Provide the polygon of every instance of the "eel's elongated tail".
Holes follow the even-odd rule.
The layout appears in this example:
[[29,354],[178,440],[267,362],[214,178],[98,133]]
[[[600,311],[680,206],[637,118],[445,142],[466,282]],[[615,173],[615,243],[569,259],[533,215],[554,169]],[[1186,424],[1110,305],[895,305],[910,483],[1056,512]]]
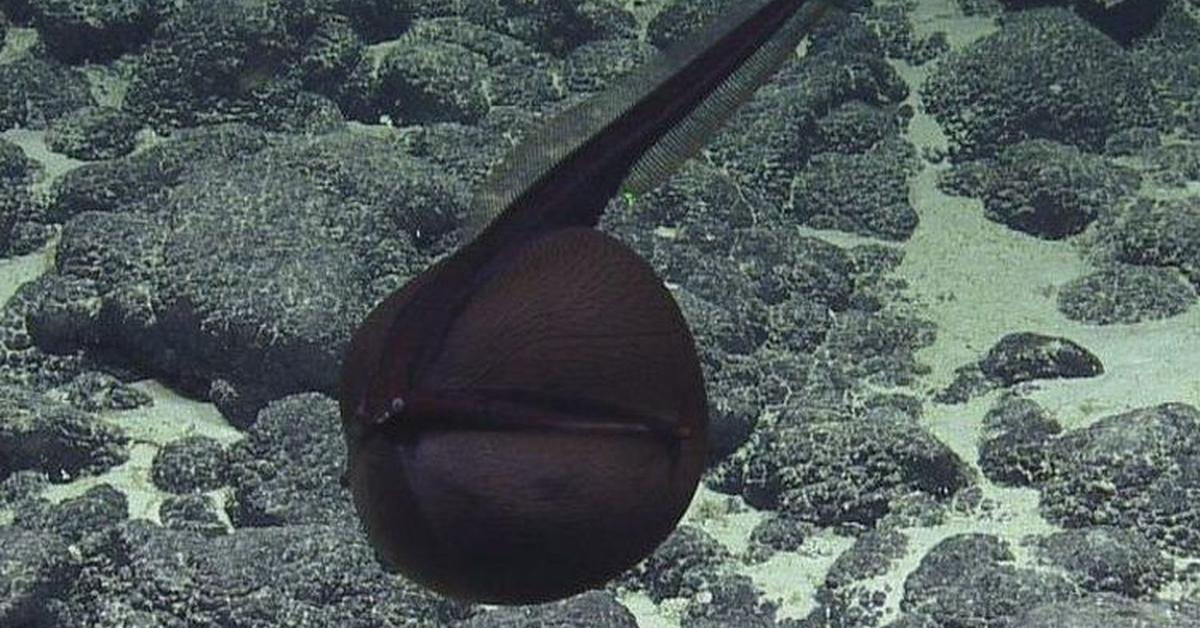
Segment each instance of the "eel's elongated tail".
[[475,198],[477,230],[497,231],[501,240],[534,230],[571,226],[595,226],[607,202],[623,188],[638,193],[654,188],[699,150],[731,115],[792,56],[801,41],[838,0],[745,0],[731,13],[708,28],[680,42],[601,93],[557,115],[527,137],[501,162],[479,189]]

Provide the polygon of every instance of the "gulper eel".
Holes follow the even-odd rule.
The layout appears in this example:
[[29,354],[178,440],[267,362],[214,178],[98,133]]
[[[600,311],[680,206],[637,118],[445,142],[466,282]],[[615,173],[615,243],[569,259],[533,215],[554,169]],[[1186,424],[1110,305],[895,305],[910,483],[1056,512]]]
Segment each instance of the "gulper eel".
[[340,377],[340,411],[349,455],[345,479],[368,538],[380,556],[406,576],[438,592],[466,601],[515,604],[551,601],[600,586],[650,554],[676,526],[696,488],[707,458],[707,400],[694,340],[672,296],[648,264],[624,244],[594,228],[608,202],[622,190],[651,190],[703,144],[743,101],[786,61],[835,0],[750,0],[702,32],[674,46],[600,94],[556,116],[524,140],[493,171],[475,198],[483,224],[476,236],[377,305],[353,335]]

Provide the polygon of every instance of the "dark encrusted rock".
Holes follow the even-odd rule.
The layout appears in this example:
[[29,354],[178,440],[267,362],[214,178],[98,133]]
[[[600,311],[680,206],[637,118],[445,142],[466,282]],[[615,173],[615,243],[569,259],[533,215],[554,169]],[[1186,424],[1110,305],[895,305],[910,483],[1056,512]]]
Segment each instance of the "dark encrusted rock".
[[303,129],[311,112],[300,93],[303,51],[301,23],[306,17],[299,4],[268,2],[264,0],[213,0],[183,4],[169,15],[158,28],[134,66],[124,104],[126,111],[155,126],[193,126],[200,123],[243,120],[271,128]]
[[105,482],[89,489],[81,495],[53,504],[43,499],[35,499],[22,502],[15,511],[14,524],[27,529],[53,533],[72,542],[79,542],[92,535],[97,534],[128,519],[128,500],[125,494]]
[[918,38],[914,28],[914,20],[911,14],[916,5],[899,3],[873,6],[866,10],[865,19],[878,37],[888,57],[903,59],[914,65],[921,65],[945,53],[949,48],[946,33],[942,31],[937,31]]
[[698,341],[711,344],[726,354],[741,356],[750,355],[761,346],[768,335],[768,310],[755,300],[737,301],[728,304],[715,302],[710,298],[701,297],[685,289],[678,292],[675,296],[683,314],[698,323],[693,326],[693,332]]
[[[1161,100],[1169,122],[1193,140],[1200,139],[1200,81],[1200,48],[1195,43],[1200,40],[1200,19],[1188,2],[1168,1],[1164,15],[1157,22],[1153,31],[1136,43],[1133,56],[1140,68],[1158,89],[1157,95]],[[1135,0],[1130,5],[1139,5]]]
[[798,173],[791,189],[791,212],[802,223],[818,229],[835,229],[890,240],[903,240],[908,238],[917,227],[918,217],[909,199],[908,180],[915,170],[915,151],[907,142],[894,141],[882,144],[863,154],[846,154],[839,152],[827,152],[814,155],[805,169]]
[[0,84],[6,87],[0,91],[0,131],[17,126],[43,128],[52,121],[76,109],[94,104],[86,79],[79,70],[33,56],[26,55],[15,61],[0,64]]
[[11,183],[19,183],[28,181],[36,167],[36,162],[28,158],[19,146],[7,140],[0,138],[0,182]]
[[793,410],[786,412],[768,426],[760,424],[748,444],[728,460],[721,490],[740,493],[754,507],[781,511],[784,515],[821,525],[853,523],[870,526],[886,515],[893,499],[914,492],[924,492],[943,499],[973,482],[969,468],[947,447],[914,422],[894,417],[853,418],[838,420],[803,418]]
[[153,482],[160,489],[174,493],[180,494],[212,490],[225,484],[229,475],[228,458],[226,448],[219,442],[209,437],[196,435],[184,437],[167,443],[161,447],[155,455],[150,469]]
[[[929,616],[917,614],[901,614],[899,617],[885,625],[884,628],[943,628],[944,625]],[[997,1],[995,0],[977,0],[980,1]],[[960,0],[961,3],[967,0]]]
[[1192,602],[1132,600],[1126,597],[1109,593],[1099,593],[1072,600],[1039,605],[1029,609],[1016,618],[1014,625],[1024,628],[1095,628],[1099,626],[1110,628],[1190,627],[1200,625],[1200,605]]
[[[914,352],[933,343],[935,328],[931,322],[894,312],[873,312],[851,308],[839,313],[826,335],[826,340],[822,347],[837,356],[833,361],[842,363],[838,376],[856,378],[860,381],[884,387],[909,386],[926,368],[917,363]],[[895,415],[906,415],[902,409],[896,409]]]
[[345,456],[345,448],[340,432],[337,403],[319,394],[300,394],[273,402],[263,410],[244,440],[231,446],[233,498],[227,509],[235,527],[255,527],[317,523],[334,523],[353,526],[353,510],[348,491],[339,484]]
[[1184,189],[1192,182],[1200,180],[1200,142],[1191,142],[1187,143],[1172,143],[1164,145],[1148,147],[1141,152],[1141,156],[1147,161],[1150,175],[1157,183],[1169,187]]
[[172,3],[155,0],[25,0],[33,23],[50,54],[65,62],[74,63],[86,60],[95,61],[107,60],[134,49],[148,41],[153,30],[165,13],[170,10]]
[[96,371],[85,371],[62,386],[56,388],[54,392],[76,408],[88,412],[98,412],[108,410],[127,410],[148,405],[154,402],[150,396],[107,373]]
[[1074,10],[1090,24],[1125,46],[1152,31],[1165,14],[1170,0],[1074,0]]
[[1131,598],[1151,596],[1171,578],[1173,571],[1172,561],[1144,537],[1132,530],[1110,527],[1098,527],[1063,531],[1036,540],[1040,561],[1059,567],[1082,588],[1092,592],[1107,591]]
[[554,0],[530,0],[518,3],[503,1],[499,3],[507,14],[499,20],[481,22],[489,27],[535,45],[540,49],[561,56],[582,44],[599,39],[628,38],[637,35],[638,24],[625,3],[618,0],[589,0],[577,3],[565,3]]
[[778,603],[764,599],[762,591],[749,577],[741,574],[723,573],[703,587],[685,606],[681,618],[681,625],[703,627],[737,626],[742,627],[773,626]]
[[817,600],[823,613],[828,617],[837,617],[840,626],[871,626],[877,624],[883,613],[890,586],[868,580],[884,575],[903,555],[908,545],[908,538],[898,530],[889,529],[867,532],[858,537],[853,545],[835,560],[817,594]]
[[416,18],[461,17],[492,30],[523,41],[551,54],[561,57],[579,45],[598,39],[626,38],[635,36],[638,24],[625,3],[615,0],[589,0],[577,3],[565,3],[554,0],[525,0],[518,2],[503,0],[473,0],[449,3],[439,0],[411,0]]
[[[300,63],[303,74],[303,84],[307,88],[337,99],[342,99],[349,78],[356,67],[362,60],[366,50],[362,37],[349,18],[338,14],[328,14],[321,17],[305,41]],[[349,4],[370,5],[369,1]]]
[[637,628],[636,617],[609,593],[604,591],[590,591],[561,601],[538,605],[507,607],[501,607],[475,615],[457,626],[461,628],[530,628],[534,626],[549,628],[572,628],[584,625],[597,628]]
[[511,143],[505,137],[507,122],[495,120],[505,112],[514,113],[523,118],[522,110],[511,107],[495,107],[479,126],[467,125],[456,123],[437,123],[406,127],[399,131],[398,142],[405,152],[435,164],[455,179],[469,184],[473,187],[478,184],[491,169],[511,148]]
[[25,156],[24,151],[15,144],[0,138],[0,255],[24,252],[18,247],[14,247],[11,241],[14,225],[33,204],[28,185],[32,180],[37,167],[35,162]]
[[67,542],[53,534],[28,530],[15,526],[0,526],[0,592],[0,625],[17,627],[53,625],[46,607],[49,601],[59,596],[70,583],[79,569],[78,561],[68,548]]
[[536,51],[520,41],[457,18],[417,20],[401,41],[373,66],[372,76],[367,81],[368,92],[357,97],[365,101],[367,110],[355,114],[360,120],[386,115],[403,124],[440,121],[477,122],[494,106],[519,106],[536,111],[564,96],[554,84],[549,70],[558,67],[554,59]]
[[451,42],[408,40],[391,50],[379,67],[379,95],[374,99],[388,103],[381,110],[404,124],[444,121],[475,122],[487,111],[489,104],[484,89],[484,76],[488,66],[485,57]]
[[1076,595],[1073,585],[1062,577],[1041,571],[1013,565],[1015,558],[1006,543],[997,537],[983,534],[960,534],[941,541],[922,558],[919,565],[905,580],[901,610],[909,613],[928,616],[942,626],[995,626],[1022,625],[1013,621],[1030,606],[1073,599]]
[[1103,153],[1108,156],[1114,157],[1131,156],[1148,151],[1153,151],[1162,146],[1162,134],[1158,129],[1146,127],[1133,127],[1113,133],[1106,140]]
[[775,514],[770,514],[759,523],[750,534],[747,558],[753,562],[763,562],[777,551],[796,551],[802,546],[804,542],[814,531],[814,525],[794,518]]
[[1159,116],[1151,83],[1119,44],[1093,28],[1068,8],[1043,8],[1005,14],[1000,30],[950,54],[930,76],[922,88],[925,104],[949,136],[954,156],[959,159],[993,156],[1004,146],[1027,138],[1046,138],[1098,151],[1110,135],[1130,127],[1156,126]]
[[868,152],[886,139],[894,137],[902,126],[902,117],[895,107],[872,106],[857,100],[849,100],[815,121],[817,135],[814,147],[815,152],[829,152],[845,154]]
[[901,496],[891,501],[888,514],[879,521],[878,529],[897,529],[921,527],[928,528],[944,524],[953,513],[969,512],[975,508],[978,501],[976,497],[979,493],[979,485],[972,485],[961,490],[949,500],[940,500],[936,497],[927,493],[912,493]]
[[640,67],[654,56],[656,52],[655,48],[648,43],[634,39],[624,40],[601,40],[584,44],[572,51],[565,61],[563,71],[563,80],[566,88],[571,92],[580,93],[597,92],[612,84],[615,80]]
[[[793,177],[807,172],[809,159],[819,150],[817,120],[844,104],[855,101],[883,110],[883,115],[907,96],[907,86],[884,58],[864,50],[840,48],[835,40],[816,42],[802,61],[787,66],[769,83],[758,90],[752,99],[736,112],[732,120],[706,147],[712,159],[731,174],[741,188],[775,206],[791,208],[803,217],[813,214],[839,216],[843,213],[831,207],[805,208],[806,199],[800,195],[795,206],[791,206]],[[882,209],[889,209],[896,177],[908,167],[903,157],[912,148],[900,137],[898,125],[890,130],[889,139],[865,155],[825,154],[826,172],[843,162],[858,167],[860,176],[872,178],[873,183],[861,183],[864,189],[879,184],[882,199],[860,212],[868,215],[859,221],[890,234],[896,230],[884,229],[886,215],[874,217],[883,224],[874,225],[868,220]],[[845,192],[841,178],[824,183],[823,189]],[[813,180],[810,173],[810,185],[816,185],[824,179]],[[887,158],[902,160],[889,166]]]
[[182,531],[194,532],[210,538],[228,533],[226,525],[221,519],[216,505],[210,496],[199,494],[169,496],[159,506],[159,518],[165,528]]
[[671,2],[658,12],[648,25],[647,32],[647,39],[659,48],[665,48],[697,32],[720,16],[728,13],[736,5],[736,0],[696,0],[687,2]]
[[1141,178],[1134,170],[1114,164],[1102,157],[1086,153],[1073,146],[1048,140],[1035,139],[1023,141],[1004,147],[979,195],[983,198],[985,214],[988,218],[1017,230],[1045,239],[1058,239],[1080,233],[1099,216],[1113,213],[1120,203],[1136,192]]
[[[85,212],[67,221],[58,249],[57,272],[39,280],[43,285],[70,288],[41,308],[55,324],[39,337],[39,344],[61,351],[83,348],[112,354],[140,369],[156,372],[194,395],[209,395],[234,422],[247,426],[267,400],[304,390],[332,390],[344,342],[365,311],[452,244],[469,196],[466,188],[435,165],[402,153],[394,141],[349,132],[296,138],[253,154],[246,154],[258,139],[235,144],[235,156],[186,167],[172,160],[166,168],[149,165],[144,153],[104,163],[103,177],[55,204],[67,213],[79,207],[83,199],[107,196],[107,212]],[[165,152],[174,160],[205,146],[215,151],[226,145],[209,134],[181,139],[188,147]],[[152,210],[135,192],[145,178],[146,194],[160,201]],[[137,182],[120,181],[128,170]]]
[[35,280],[23,283],[0,309],[0,385],[21,387],[24,391],[50,392],[56,387],[67,385],[75,378],[93,369],[84,357],[77,352],[69,354],[55,355],[46,352],[34,344],[30,326],[30,317],[42,307],[45,294],[41,281]]
[[0,507],[10,507],[25,500],[35,498],[51,484],[45,472],[29,470],[24,470],[13,473],[0,482]]
[[401,34],[409,25],[413,16],[414,0],[309,0],[315,10],[329,10],[333,16],[345,16],[352,27],[367,41],[374,42],[392,38]]
[[[794,173],[800,172],[812,153],[817,113],[815,105],[806,101],[807,94],[803,78],[786,81],[782,72],[775,82],[768,83],[755,92],[754,96],[734,113],[732,119],[706,146],[717,165],[731,174],[736,187],[779,207],[783,207],[789,196],[789,182]],[[842,65],[831,58],[810,71],[816,75]]]
[[1200,197],[1185,197],[1177,199],[1157,201],[1144,200],[1135,204],[1109,224],[1104,225],[1101,237],[1105,247],[1117,261],[1138,265],[1168,267],[1178,270],[1195,286],[1200,287]]
[[44,471],[56,482],[67,481],[79,475],[98,472],[125,462],[128,456],[126,448],[128,439],[123,430],[100,420],[96,415],[78,410],[66,404],[52,400],[43,395],[14,387],[0,387],[0,480],[17,471],[31,469]]
[[81,548],[89,568],[87,577],[76,583],[66,601],[58,607],[55,625],[70,628],[116,628],[120,626],[183,626],[196,623],[214,626],[257,626],[286,624],[300,628],[371,625],[449,625],[465,616],[461,607],[384,572],[359,531],[355,527],[307,525],[238,530],[212,539],[194,533],[163,529],[141,519],[118,525]]
[[99,107],[79,109],[55,121],[47,130],[46,139],[47,146],[52,150],[80,160],[98,160],[114,158],[129,153],[135,147],[135,135],[141,126],[138,120],[125,112],[110,108]]
[[1029,332],[1016,332],[1003,336],[979,362],[957,368],[955,381],[937,394],[936,399],[944,403],[957,403],[988,390],[1040,379],[1095,377],[1104,372],[1103,365],[1097,357],[1085,348],[1068,339]]
[[[271,138],[263,131],[240,123],[177,131],[170,139],[140,152],[107,162],[90,164],[71,170],[54,181],[46,219],[56,222],[64,222],[74,215],[87,211],[151,211],[163,203],[170,188],[214,162],[235,160],[258,151],[267,146]],[[149,227],[144,227],[139,231],[149,231]]]
[[1019,332],[1005,335],[988,352],[980,363],[980,368],[987,377],[1005,386],[1036,379],[1093,377],[1104,372],[1101,362],[1087,349],[1068,339],[1027,332]]
[[683,524],[678,527],[648,558],[624,576],[626,583],[644,590],[656,603],[669,598],[689,597],[708,587],[729,569],[725,563],[731,558],[729,552],[718,541],[694,526]]
[[1061,288],[1057,297],[1057,307],[1064,315],[1073,320],[1093,325],[1129,324],[1166,318],[1183,313],[1195,304],[1197,299],[1196,289],[1175,269],[1117,264],[1071,281]]
[[[733,453],[747,441],[759,419],[762,405],[754,392],[737,385],[728,378],[717,374],[705,376],[707,385],[709,424],[708,437],[709,459],[711,464],[720,461]],[[694,320],[688,309],[683,309],[689,320]]]
[[1086,427],[1068,432],[1052,442],[1048,453],[1053,474],[1042,483],[1041,510],[1047,518],[1065,527],[1115,526],[1135,531],[1165,548],[1194,555],[1200,552],[1200,517],[1192,506],[1200,496],[1200,411],[1183,403],[1165,403],[1105,417]]
[[994,482],[1006,485],[1025,486],[1038,483],[1050,475],[1048,442],[1062,430],[1058,422],[1036,403],[1028,399],[1009,395],[1001,398],[985,415],[983,423],[983,434],[979,447],[979,465],[985,476]]

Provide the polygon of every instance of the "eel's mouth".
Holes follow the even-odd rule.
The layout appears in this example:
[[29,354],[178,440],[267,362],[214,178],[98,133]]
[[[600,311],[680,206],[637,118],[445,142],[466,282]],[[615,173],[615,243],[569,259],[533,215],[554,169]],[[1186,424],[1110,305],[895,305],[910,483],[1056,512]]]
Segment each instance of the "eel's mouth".
[[411,391],[403,397],[394,397],[384,410],[365,423],[357,437],[357,441],[382,434],[394,441],[411,441],[422,431],[513,431],[522,430],[583,432],[599,434],[650,434],[672,441],[684,440],[693,436],[693,430],[678,421],[628,409],[609,403],[588,399],[560,397],[545,393],[513,390],[469,390],[449,389],[434,391]]

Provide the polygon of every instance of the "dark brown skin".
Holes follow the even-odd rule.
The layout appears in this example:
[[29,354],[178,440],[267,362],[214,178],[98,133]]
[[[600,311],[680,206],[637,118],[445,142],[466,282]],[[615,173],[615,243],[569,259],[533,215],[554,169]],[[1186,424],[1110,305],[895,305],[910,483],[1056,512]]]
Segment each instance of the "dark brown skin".
[[803,0],[777,0],[765,3],[741,26],[713,43],[524,190],[477,238],[417,277],[374,309],[355,333],[343,367],[340,402],[349,455],[347,479],[367,535],[382,557],[409,577],[437,591],[463,600],[511,604],[544,602],[599,587],[649,554],[673,529],[693,496],[705,463],[708,420],[704,385],[692,336],[674,300],[650,267],[629,248],[592,227],[639,157],[702,100],[800,6]]

